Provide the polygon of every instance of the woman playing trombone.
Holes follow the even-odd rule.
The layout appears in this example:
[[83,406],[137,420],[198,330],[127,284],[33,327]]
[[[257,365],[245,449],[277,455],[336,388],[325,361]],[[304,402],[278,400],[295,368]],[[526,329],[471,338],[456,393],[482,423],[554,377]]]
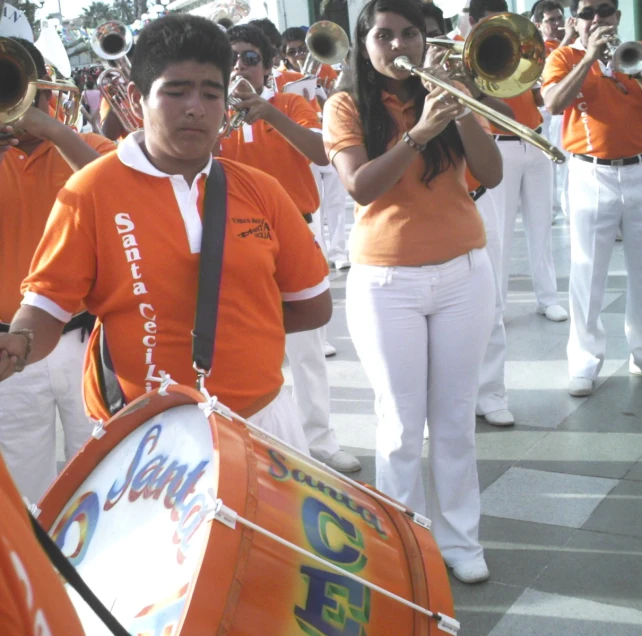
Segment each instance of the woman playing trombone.
[[[324,110],[324,137],[328,154],[347,189],[357,203],[350,248],[353,264],[347,283],[347,318],[351,336],[375,392],[378,421],[376,440],[377,488],[432,518],[433,532],[445,560],[459,579],[470,583],[485,580],[489,575],[478,536],[480,501],[475,452],[475,403],[479,370],[491,329],[495,291],[491,266],[485,250],[484,225],[467,190],[464,177],[466,163],[474,177],[486,187],[495,187],[503,177],[501,159],[493,141],[474,117],[442,89],[423,85],[420,79],[396,68],[394,58],[405,54],[413,64],[421,64],[425,51],[424,18],[412,0],[370,0],[360,13],[353,42],[351,89],[332,95]],[[428,502],[424,490],[420,460],[425,418],[430,426]]]

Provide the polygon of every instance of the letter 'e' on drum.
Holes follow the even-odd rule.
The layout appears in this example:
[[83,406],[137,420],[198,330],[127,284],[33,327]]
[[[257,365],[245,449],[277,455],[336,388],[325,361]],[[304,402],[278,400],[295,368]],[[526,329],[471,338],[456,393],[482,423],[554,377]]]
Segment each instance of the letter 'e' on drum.
[[[236,418],[225,418],[212,411],[206,398],[198,391],[178,384],[139,397],[105,424],[66,467],[40,503],[39,520],[96,595],[130,633],[137,636],[200,636],[204,635],[261,636],[329,635],[420,636],[456,633],[451,593],[445,566],[429,530],[414,522],[407,510],[373,490],[340,477]],[[67,588],[87,634],[98,636],[110,633],[76,593]]]

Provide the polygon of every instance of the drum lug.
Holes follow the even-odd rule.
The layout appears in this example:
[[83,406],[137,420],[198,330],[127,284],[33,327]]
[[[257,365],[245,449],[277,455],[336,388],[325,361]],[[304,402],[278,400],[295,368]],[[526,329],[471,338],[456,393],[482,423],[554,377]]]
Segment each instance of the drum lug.
[[413,521],[418,525],[430,531],[432,523],[430,519],[416,512],[412,513]]
[[435,617],[438,622],[438,629],[454,636],[457,635],[460,628],[460,623],[455,619],[441,613],[436,613]]
[[91,436],[97,440],[100,440],[107,432],[104,426],[104,422],[100,419],[95,425]]

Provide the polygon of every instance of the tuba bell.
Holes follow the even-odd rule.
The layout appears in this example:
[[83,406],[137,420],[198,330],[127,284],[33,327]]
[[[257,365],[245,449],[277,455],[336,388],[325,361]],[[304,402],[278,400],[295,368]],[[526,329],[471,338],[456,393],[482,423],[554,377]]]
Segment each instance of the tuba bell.
[[139,120],[133,112],[127,91],[127,86],[129,82],[131,67],[127,56],[133,44],[133,36],[131,30],[124,24],[115,20],[111,20],[104,23],[95,29],[90,42],[92,50],[101,58],[107,62],[105,70],[98,76],[97,87],[119,120],[125,131],[130,133],[136,131],[139,127]]
[[[80,91],[72,82],[60,81],[47,81],[39,79],[36,67],[32,58],[24,47],[10,38],[0,37],[0,124],[9,124],[20,119],[33,104],[38,90],[58,92],[57,101],[55,108],[57,114],[66,126],[74,125],[78,119],[80,104]],[[71,99],[67,99],[66,94],[69,94]]]

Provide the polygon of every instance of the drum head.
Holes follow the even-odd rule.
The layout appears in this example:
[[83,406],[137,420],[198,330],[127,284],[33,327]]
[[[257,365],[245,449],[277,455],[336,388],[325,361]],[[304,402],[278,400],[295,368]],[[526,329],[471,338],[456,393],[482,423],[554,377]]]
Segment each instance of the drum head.
[[[159,626],[165,627],[164,636],[176,634],[190,594],[190,585],[198,573],[211,525],[206,522],[206,511],[211,509],[217,491],[219,462],[216,427],[194,401],[183,399],[194,391],[180,387],[182,392],[161,396],[157,394],[139,399],[109,422],[101,439],[92,439],[74,460],[41,502],[41,522],[92,590],[131,634],[156,634]],[[86,633],[93,635],[110,633],[77,594],[68,588]],[[147,419],[148,414],[166,408]]]

